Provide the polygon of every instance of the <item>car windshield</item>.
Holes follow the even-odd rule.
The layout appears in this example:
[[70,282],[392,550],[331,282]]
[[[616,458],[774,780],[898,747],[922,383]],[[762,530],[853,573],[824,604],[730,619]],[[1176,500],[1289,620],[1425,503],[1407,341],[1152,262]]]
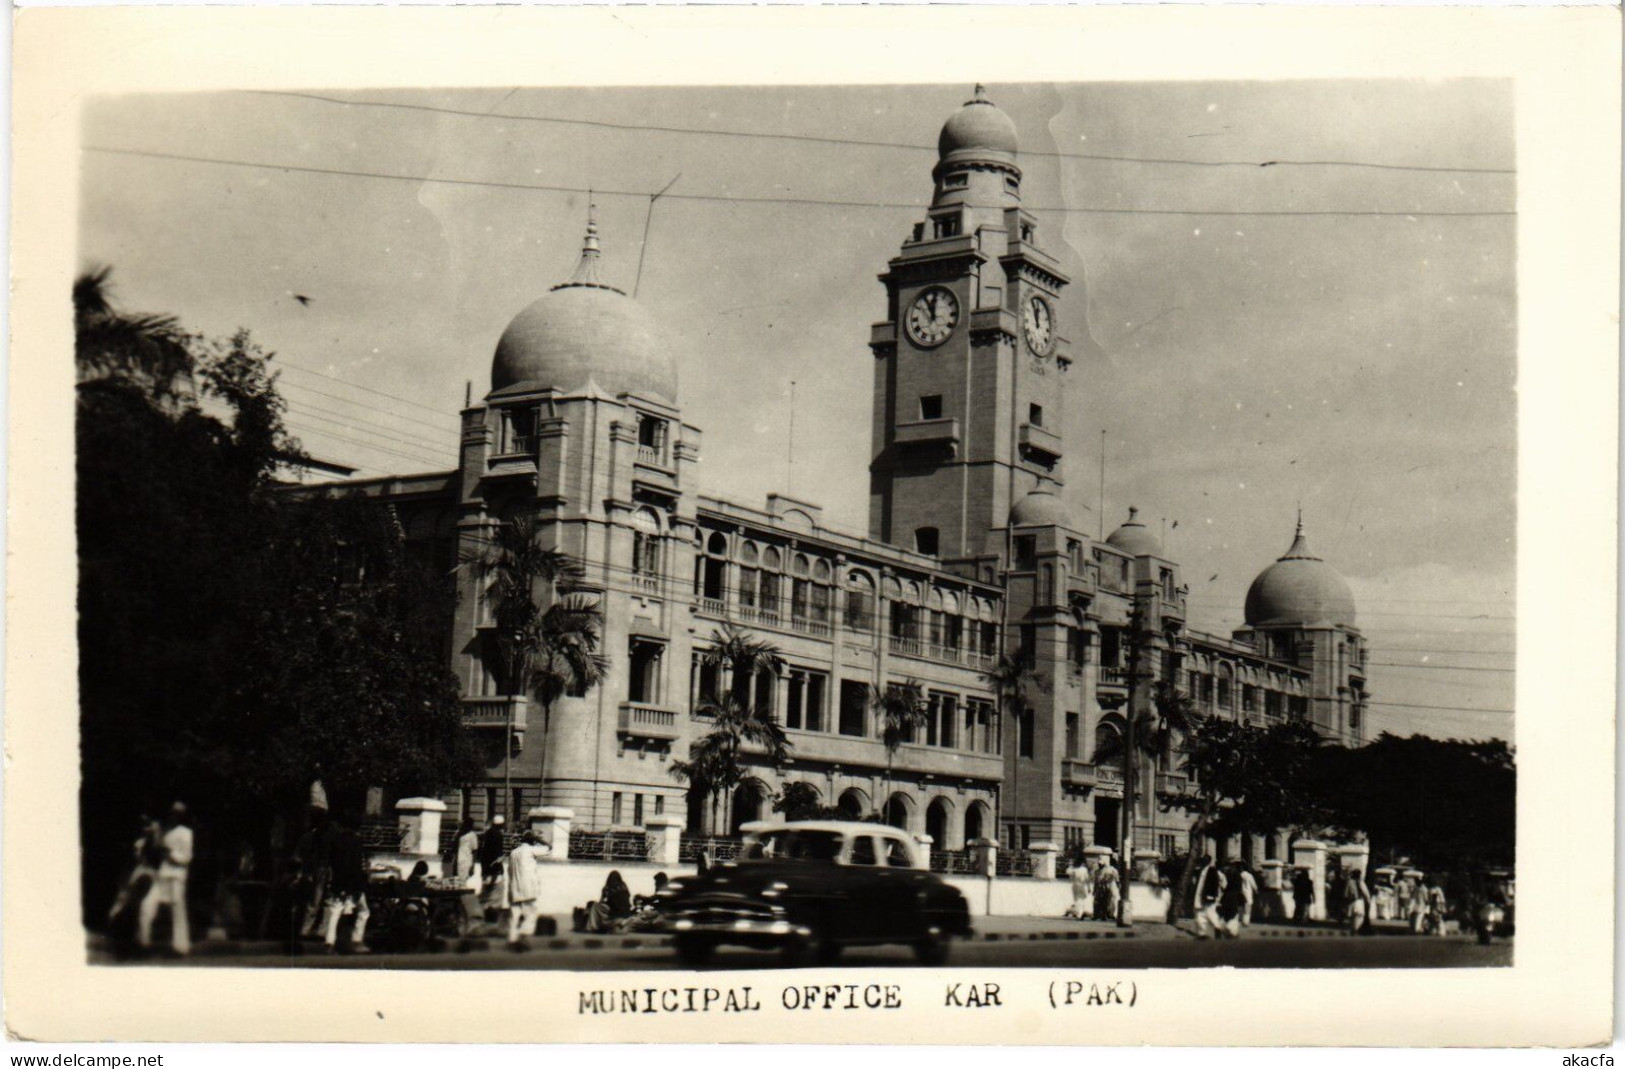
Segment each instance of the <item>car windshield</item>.
[[842,839],[840,833],[824,830],[804,830],[787,830],[764,833],[752,844],[746,856],[754,860],[793,860],[832,861],[840,854]]

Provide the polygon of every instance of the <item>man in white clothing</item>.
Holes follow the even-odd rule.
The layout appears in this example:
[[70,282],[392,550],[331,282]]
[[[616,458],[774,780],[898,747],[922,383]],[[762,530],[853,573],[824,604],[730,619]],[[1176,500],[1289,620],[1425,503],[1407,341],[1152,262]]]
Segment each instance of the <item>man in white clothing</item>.
[[509,924],[508,945],[515,950],[525,949],[526,944],[522,941],[532,935],[540,915],[541,862],[548,852],[534,830],[527,829],[523,834],[520,842],[509,854],[506,870],[509,905]]
[[1211,933],[1222,938],[1227,932],[1226,927],[1218,915],[1218,907],[1227,883],[1225,875],[1214,863],[1211,856],[1204,855],[1201,860],[1201,867],[1194,886],[1193,893],[1198,938],[1207,939]]
[[151,948],[152,927],[160,907],[167,906],[170,910],[172,929],[172,946],[175,953],[185,955],[189,953],[190,945],[186,898],[187,876],[193,853],[193,834],[186,822],[186,807],[177,801],[171,808],[160,841],[162,854],[152,886],[141,903],[138,920],[138,944],[145,949]]
[[1238,868],[1237,877],[1241,882],[1242,911],[1240,915],[1240,926],[1248,928],[1251,924],[1255,900],[1257,896],[1258,886],[1256,878],[1253,874],[1249,865],[1244,862]]

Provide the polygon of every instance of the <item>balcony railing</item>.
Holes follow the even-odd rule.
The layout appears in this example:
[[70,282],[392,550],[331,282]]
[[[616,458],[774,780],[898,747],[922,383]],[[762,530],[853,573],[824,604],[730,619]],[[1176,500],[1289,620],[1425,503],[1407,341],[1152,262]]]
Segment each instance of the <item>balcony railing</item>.
[[638,446],[637,457],[638,461],[647,464],[663,467],[668,466],[665,451],[660,447],[641,444]]
[[463,722],[465,726],[481,728],[510,728],[515,731],[526,731],[529,699],[524,697],[463,697],[462,702]]
[[647,703],[633,702],[622,702],[619,707],[618,729],[620,733],[646,738],[665,740],[676,740],[680,733],[678,714],[675,710]]
[[832,630],[830,624],[801,616],[792,616],[790,623],[792,629],[798,632],[815,636],[826,637],[830,635]]
[[1102,666],[1099,671],[1099,684],[1103,686],[1127,687],[1129,682],[1129,674],[1128,669],[1121,667],[1112,667]]
[[726,615],[726,604],[723,599],[706,597],[698,598],[699,611],[704,613],[721,617]]

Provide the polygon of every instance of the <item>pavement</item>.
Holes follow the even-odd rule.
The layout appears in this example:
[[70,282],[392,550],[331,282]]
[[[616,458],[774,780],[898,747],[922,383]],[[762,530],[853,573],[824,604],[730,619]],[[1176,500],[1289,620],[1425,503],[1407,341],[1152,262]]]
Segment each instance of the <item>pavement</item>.
[[[984,916],[973,918],[973,936],[959,942],[960,958],[971,944],[1005,944],[1010,953],[1024,953],[1013,944],[1121,943],[1132,940],[1142,943],[1200,942],[1190,920],[1175,923],[1141,922],[1124,929],[1110,922],[1047,917]],[[570,917],[561,915],[551,918],[558,934],[532,937],[528,945],[537,960],[556,955],[573,960],[641,958],[646,951],[670,951],[671,935],[661,932],[588,934],[570,931]],[[318,941],[304,941],[291,953],[282,941],[220,938],[208,938],[193,945],[192,958],[203,963],[223,959],[248,959],[268,963],[298,961],[302,964],[317,964],[328,958]],[[480,958],[507,951],[504,928],[489,925],[480,933],[455,941],[441,941],[424,951],[408,955],[337,955],[348,962],[398,966],[406,957],[419,961],[437,956]],[[1295,925],[1260,923],[1244,929],[1241,940],[1212,941],[1222,947],[1256,940],[1371,940],[1353,936],[1340,926],[1328,924]],[[1379,923],[1375,934],[1431,943],[1460,941],[1412,936],[1402,925]],[[115,960],[108,942],[97,934],[88,937],[91,960],[109,962]],[[606,960],[588,967],[616,967]],[[1027,946],[1026,953],[1041,949]],[[642,967],[631,963],[620,967]]]

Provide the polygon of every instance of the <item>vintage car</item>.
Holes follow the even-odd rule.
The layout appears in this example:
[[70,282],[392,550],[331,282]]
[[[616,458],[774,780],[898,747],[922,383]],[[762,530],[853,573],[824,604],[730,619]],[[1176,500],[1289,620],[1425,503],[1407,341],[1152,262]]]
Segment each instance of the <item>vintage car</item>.
[[917,865],[918,846],[900,830],[879,824],[835,821],[808,821],[755,825],[746,838],[738,860],[713,867],[708,874],[674,881],[663,894],[659,907],[682,962],[703,965],[720,944],[780,950],[789,964],[832,963],[846,946],[885,944],[912,945],[920,962],[935,965],[946,961],[951,938],[970,934],[968,905],[961,892]]

